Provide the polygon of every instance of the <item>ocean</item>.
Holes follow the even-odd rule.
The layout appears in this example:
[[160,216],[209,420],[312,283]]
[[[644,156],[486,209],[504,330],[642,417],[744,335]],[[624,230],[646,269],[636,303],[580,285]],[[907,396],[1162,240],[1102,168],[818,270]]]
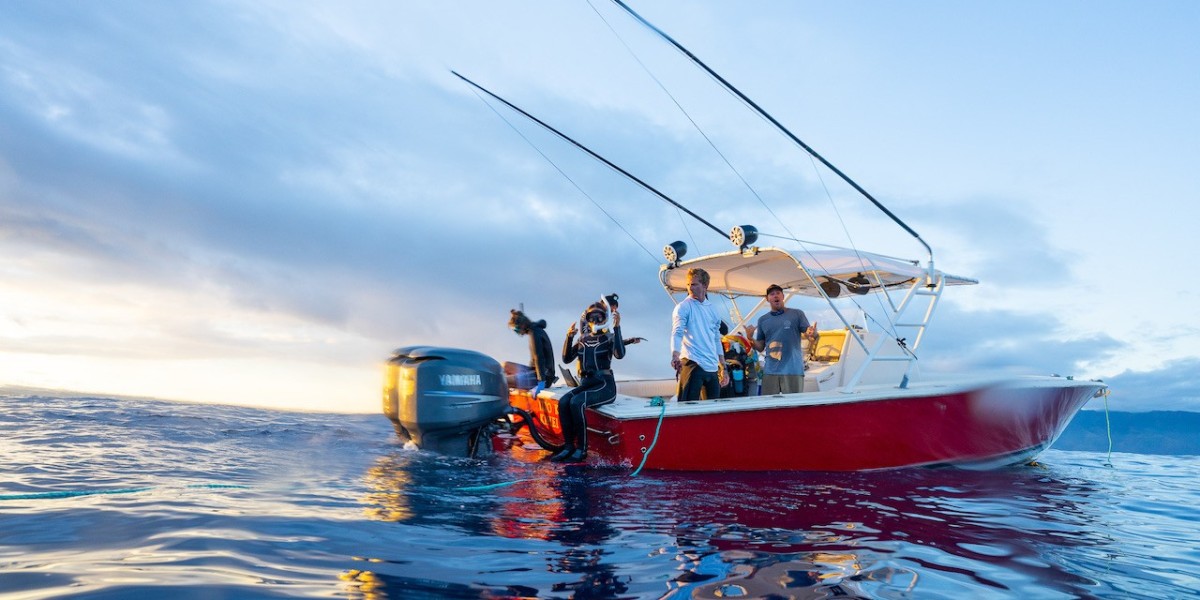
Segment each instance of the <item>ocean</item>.
[[[644,473],[537,461],[538,451],[479,460],[446,457],[405,447],[383,415],[305,413],[130,399],[0,396],[0,594],[5,600],[47,598],[595,598],[1197,598],[1200,575],[1200,457],[1049,449],[1034,465],[987,472],[921,469],[857,474]],[[753,444],[732,435],[713,444]]]

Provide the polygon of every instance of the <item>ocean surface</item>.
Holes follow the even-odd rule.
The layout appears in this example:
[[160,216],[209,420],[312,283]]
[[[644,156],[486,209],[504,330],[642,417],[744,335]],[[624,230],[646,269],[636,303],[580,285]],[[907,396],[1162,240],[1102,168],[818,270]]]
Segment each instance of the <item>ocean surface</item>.
[[[37,598],[867,598],[1196,598],[1200,587],[1200,457],[1049,450],[1036,465],[997,471],[915,470],[865,474],[665,474],[537,462],[540,452],[478,460],[451,458],[404,447],[383,415],[308,414],[223,406],[97,398],[0,397],[0,598]],[[714,444],[744,445],[732,435]]]

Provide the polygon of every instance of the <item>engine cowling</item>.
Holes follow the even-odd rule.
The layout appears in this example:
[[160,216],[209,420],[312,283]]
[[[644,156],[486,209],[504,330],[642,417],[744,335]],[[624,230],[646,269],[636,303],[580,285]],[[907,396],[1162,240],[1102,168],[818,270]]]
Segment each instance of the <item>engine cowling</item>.
[[509,405],[507,384],[500,363],[489,356],[470,350],[428,346],[411,346],[395,350],[386,365],[383,395],[383,413],[396,424],[397,431],[420,447],[455,456],[469,456],[490,450],[490,440],[482,440],[481,430],[503,417]]

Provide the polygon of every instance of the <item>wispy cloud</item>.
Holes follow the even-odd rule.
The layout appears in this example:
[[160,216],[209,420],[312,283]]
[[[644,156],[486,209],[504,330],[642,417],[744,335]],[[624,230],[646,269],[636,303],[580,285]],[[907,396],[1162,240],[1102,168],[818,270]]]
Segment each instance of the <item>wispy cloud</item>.
[[[50,359],[33,386],[86,363],[121,376],[108,391],[202,398],[187,378],[205,379],[203,399],[238,397],[241,389],[270,390],[263,378],[289,372],[323,398],[356,379],[373,388],[376,365],[396,345],[432,343],[476,348],[505,360],[525,358],[525,341],[504,328],[507,311],[520,303],[550,323],[556,346],[566,325],[602,292],[620,292],[629,333],[650,338],[620,365],[625,376],[662,376],[671,303],[656,283],[657,253],[666,241],[685,239],[695,252],[726,250],[721,239],[574,149],[499,108],[512,127],[448,72],[454,67],[514,100],[724,227],[748,222],[779,235],[786,233],[585,4],[476,2],[454,4],[197,3],[20,3],[6,7],[0,33],[0,342],[23,366]],[[1084,267],[1114,261],[1105,241],[1081,236],[1070,182],[1101,179],[1112,164],[1065,142],[1077,123],[1062,111],[1023,119],[1029,86],[1084,67],[1021,71],[1007,70],[1021,53],[1007,46],[969,46],[995,60],[1002,74],[963,70],[963,34],[939,30],[924,44],[889,43],[895,14],[846,20],[838,8],[665,5],[645,9],[859,180],[934,242],[940,267],[984,281],[978,289],[949,293],[927,344],[930,366],[1071,372],[1110,365],[1134,335],[1123,320],[1099,318],[1123,310],[1123,302],[1100,302],[1084,323],[1062,310],[1078,301],[1071,291],[1109,276]],[[794,233],[807,240],[843,242],[912,255],[915,244],[743,108],[657,42],[598,2],[597,7]],[[1200,354],[1190,337],[1169,338],[1180,327],[1144,310],[1138,327],[1155,329],[1162,356]],[[1079,114],[1106,114],[1109,99],[1066,97],[1061,85],[1055,102],[1089,102]],[[1193,106],[1194,86],[1153,101],[1163,109]],[[1116,198],[1094,198],[1094,218],[1120,223]],[[130,390],[150,365],[173,376]],[[1188,302],[1190,293],[1162,296],[1165,314]],[[1138,106],[1137,90],[1129,89],[1120,105]],[[19,379],[32,370],[11,368],[1,378]],[[1178,58],[1182,66],[1196,65],[1195,50]],[[1106,298],[1111,288],[1095,287],[1088,298]],[[973,23],[957,8],[945,17]],[[975,8],[1004,19],[1005,9]],[[374,395],[354,401],[374,409]],[[1074,62],[1089,54],[1066,48]],[[1066,123],[1044,136],[1046,124]]]

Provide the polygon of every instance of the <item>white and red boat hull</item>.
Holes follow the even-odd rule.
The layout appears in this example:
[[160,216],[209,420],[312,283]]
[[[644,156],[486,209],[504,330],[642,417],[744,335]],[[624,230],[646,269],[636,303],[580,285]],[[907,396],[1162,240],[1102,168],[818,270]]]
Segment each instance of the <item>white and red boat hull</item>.
[[[850,395],[838,391],[680,403],[669,401],[656,407],[649,399],[622,395],[612,404],[588,412],[590,460],[612,465],[640,466],[646,453],[644,469],[696,471],[852,471],[947,465],[979,469],[1029,461],[1055,441],[1081,407],[1104,388],[1103,383],[1052,377],[1029,377],[1001,383],[991,382],[914,384],[908,388],[865,386]],[[545,393],[538,400],[514,392],[512,404],[535,413],[544,430],[557,427],[555,394]]]

